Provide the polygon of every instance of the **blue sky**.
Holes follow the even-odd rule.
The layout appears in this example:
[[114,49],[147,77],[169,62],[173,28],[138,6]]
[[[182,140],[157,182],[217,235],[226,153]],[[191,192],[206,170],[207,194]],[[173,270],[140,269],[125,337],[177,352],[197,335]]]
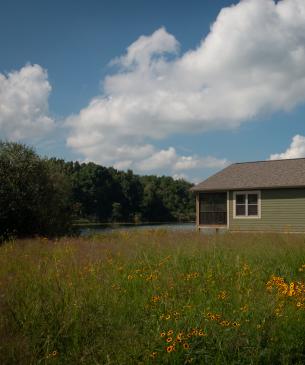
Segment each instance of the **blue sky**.
[[124,169],[130,168],[141,174],[153,173],[170,175],[197,181],[220,169],[230,162],[305,156],[305,80],[305,3],[301,0],[257,0],[231,1],[224,0],[186,1],[92,1],[11,1],[1,1],[0,29],[0,138],[19,141],[33,145],[40,154],[74,160],[91,161]]

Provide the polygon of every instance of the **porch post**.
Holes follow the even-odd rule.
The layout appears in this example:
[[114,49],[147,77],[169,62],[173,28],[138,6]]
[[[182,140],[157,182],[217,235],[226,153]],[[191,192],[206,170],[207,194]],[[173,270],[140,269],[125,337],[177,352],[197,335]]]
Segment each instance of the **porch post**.
[[199,197],[200,193],[198,192],[196,192],[196,228],[197,230],[201,229],[199,227],[200,220],[199,222],[200,208],[200,204]]

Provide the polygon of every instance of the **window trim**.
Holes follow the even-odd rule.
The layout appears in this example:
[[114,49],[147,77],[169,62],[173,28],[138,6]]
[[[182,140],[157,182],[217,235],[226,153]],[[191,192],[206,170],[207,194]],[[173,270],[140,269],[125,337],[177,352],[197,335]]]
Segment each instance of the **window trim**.
[[[233,219],[261,219],[261,191],[259,190],[249,190],[247,191],[234,191],[233,194]],[[257,203],[258,210],[258,214],[256,215],[248,215],[248,195],[250,194],[257,194],[258,198],[258,205]],[[242,194],[246,195],[246,201],[245,205],[246,215],[244,216],[236,215],[236,195],[240,195],[238,194]]]

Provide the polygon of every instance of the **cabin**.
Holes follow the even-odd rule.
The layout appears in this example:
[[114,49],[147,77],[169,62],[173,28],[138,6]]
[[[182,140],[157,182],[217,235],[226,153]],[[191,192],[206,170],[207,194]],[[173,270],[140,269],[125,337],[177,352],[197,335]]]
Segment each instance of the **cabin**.
[[293,159],[262,161],[239,163],[234,163],[208,178],[192,188],[196,195],[196,225],[198,229],[213,228],[223,228],[233,231],[260,231],[295,232],[305,232],[305,158]]

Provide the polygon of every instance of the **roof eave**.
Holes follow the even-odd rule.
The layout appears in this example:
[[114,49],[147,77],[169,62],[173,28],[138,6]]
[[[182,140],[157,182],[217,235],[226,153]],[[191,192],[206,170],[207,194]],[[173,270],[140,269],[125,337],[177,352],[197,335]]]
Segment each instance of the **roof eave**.
[[193,192],[216,191],[224,191],[243,190],[256,190],[261,189],[259,190],[268,189],[280,189],[299,188],[305,188],[305,185],[288,185],[286,186],[246,186],[240,187],[242,186],[236,187],[228,187],[208,188],[192,187],[190,190]]

